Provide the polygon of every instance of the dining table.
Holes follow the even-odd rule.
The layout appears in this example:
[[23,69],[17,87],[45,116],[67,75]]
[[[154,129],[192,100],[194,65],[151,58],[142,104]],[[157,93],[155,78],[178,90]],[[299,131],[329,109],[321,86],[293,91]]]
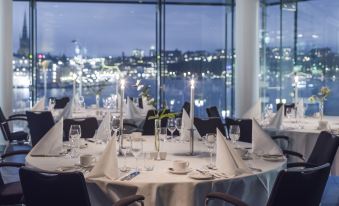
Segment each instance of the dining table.
[[[303,155],[303,156],[306,161],[311,154],[320,133],[320,132],[325,130],[330,132],[334,135],[339,135],[339,116],[324,116],[322,120],[318,117],[314,117],[290,118],[286,117],[283,119],[281,128],[279,129],[266,128],[265,130],[272,135],[281,135],[289,137],[289,141],[288,150],[295,151]],[[337,151],[331,170],[331,175],[338,176],[339,174],[339,152]],[[327,122],[328,128],[319,128],[319,121]],[[304,161],[297,158],[291,158],[295,161]]]
[[[119,169],[126,164],[131,170],[127,172],[120,172],[119,177],[115,179],[105,179],[93,181],[87,178],[91,167],[83,167],[79,165],[79,157],[74,157],[67,155],[63,155],[52,157],[39,157],[27,155],[25,161],[27,166],[45,171],[59,172],[78,171],[83,172],[86,180],[88,191],[92,205],[111,205],[119,199],[128,195],[139,194],[145,196],[145,205],[150,206],[203,206],[206,194],[210,192],[224,192],[235,196],[252,206],[264,206],[268,199],[278,173],[286,167],[286,160],[272,161],[267,161],[263,157],[255,155],[251,153],[251,144],[242,142],[238,142],[234,146],[248,150],[250,157],[244,160],[251,170],[236,176],[229,176],[222,171],[207,168],[210,158],[206,145],[200,139],[196,139],[194,146],[195,152],[193,156],[188,154],[190,146],[189,142],[177,141],[166,141],[161,141],[160,148],[160,152],[166,152],[167,155],[165,160],[153,160],[147,164],[153,164],[153,169],[149,171],[145,169],[146,160],[141,156],[136,160],[131,154],[117,157]],[[106,146],[105,142],[87,139],[81,139],[81,146],[78,152],[78,156],[85,154],[91,154],[97,159],[101,156]],[[189,162],[189,172],[184,174],[174,174],[171,169],[174,160],[181,160]],[[141,136],[143,143],[143,154],[154,152],[154,136]],[[210,174],[211,178],[204,179],[194,178],[194,174],[201,171]],[[140,169],[140,174],[128,180],[123,180],[124,177],[132,172],[136,168]],[[220,205],[220,202],[211,202],[211,205]],[[64,142],[64,149],[70,145],[66,142]],[[140,135],[142,134],[131,133],[131,138],[135,135]]]

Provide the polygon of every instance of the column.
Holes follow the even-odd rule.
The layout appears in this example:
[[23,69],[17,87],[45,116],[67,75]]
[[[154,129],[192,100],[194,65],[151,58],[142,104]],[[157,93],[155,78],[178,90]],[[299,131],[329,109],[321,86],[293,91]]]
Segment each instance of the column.
[[236,117],[240,117],[259,100],[259,26],[259,0],[236,0],[235,13],[235,52],[236,56],[235,61],[235,112]]
[[12,0],[1,0],[0,3],[0,105],[4,112],[6,116],[12,113],[12,91],[13,93],[12,86],[13,85],[12,78]]

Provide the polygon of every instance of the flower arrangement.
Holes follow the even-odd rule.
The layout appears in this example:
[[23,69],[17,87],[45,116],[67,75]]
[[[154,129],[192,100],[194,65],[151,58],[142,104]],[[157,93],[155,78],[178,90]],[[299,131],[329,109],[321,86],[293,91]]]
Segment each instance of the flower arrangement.
[[327,100],[326,98],[330,95],[331,91],[328,87],[322,87],[317,95],[313,95],[307,99],[312,103],[317,102],[315,101],[323,102]]

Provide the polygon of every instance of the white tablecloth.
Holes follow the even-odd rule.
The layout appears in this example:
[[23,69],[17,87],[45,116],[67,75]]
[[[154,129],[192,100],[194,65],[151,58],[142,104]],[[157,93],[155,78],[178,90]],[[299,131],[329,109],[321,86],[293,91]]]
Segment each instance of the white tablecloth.
[[[272,135],[284,135],[290,137],[289,150],[295,151],[300,153],[304,156],[306,160],[310,155],[321,131],[318,129],[318,125],[319,119],[308,117],[310,118],[304,118],[300,119],[298,124],[295,119],[284,119],[283,125],[282,129],[278,131],[268,130]],[[328,121],[331,129],[339,129],[339,117],[329,116],[325,116],[323,119]],[[338,176],[339,174],[339,153],[338,151],[332,166],[331,174]],[[299,159],[292,159],[295,160],[301,160]]]
[[[110,205],[117,200],[122,197],[133,194],[143,194],[146,198],[145,205],[150,206],[154,205],[169,206],[203,206],[206,193],[213,191],[227,192],[240,198],[252,206],[263,206],[266,202],[273,185],[278,172],[285,167],[285,162],[268,162],[257,158],[251,161],[252,167],[259,168],[264,172],[249,174],[231,178],[226,178],[210,180],[194,180],[185,175],[176,175],[168,172],[168,168],[172,166],[172,160],[181,159],[189,161],[192,169],[201,168],[208,163],[208,154],[204,145],[196,140],[195,149],[201,152],[198,156],[183,156],[189,149],[188,143],[180,143],[170,142],[162,143],[161,148],[162,151],[168,151],[167,159],[162,161],[154,161],[155,167],[153,171],[141,171],[141,174],[129,181],[111,180],[105,179],[94,183],[88,182],[88,187],[92,205]],[[31,157],[29,154],[26,158],[26,164],[29,166],[49,171],[53,171],[62,166],[71,166],[78,163],[79,159],[68,159],[64,157]],[[88,147],[80,151],[81,155],[89,153],[98,157],[104,149],[105,145],[86,142]],[[153,151],[154,147],[153,138],[148,135],[144,144],[144,151]],[[131,167],[135,167],[135,159],[132,157],[127,157],[127,165]],[[118,157],[120,167],[123,163],[123,158]],[[139,167],[143,168],[143,160],[139,160]]]

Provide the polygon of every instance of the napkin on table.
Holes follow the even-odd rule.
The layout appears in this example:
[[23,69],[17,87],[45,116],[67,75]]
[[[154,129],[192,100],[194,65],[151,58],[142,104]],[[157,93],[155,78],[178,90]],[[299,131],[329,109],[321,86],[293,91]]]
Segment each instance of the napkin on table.
[[281,129],[282,124],[284,116],[284,107],[286,106],[282,105],[275,115],[271,120],[269,123],[268,128],[272,128],[277,130]]
[[32,156],[59,156],[62,151],[63,143],[63,119],[62,119],[54,125],[40,140],[32,149],[30,152],[31,157]]
[[110,115],[109,113],[105,115],[101,123],[100,124],[99,128],[98,128],[96,133],[94,137],[96,139],[102,140],[105,141],[110,137],[111,137],[110,130]]
[[261,101],[259,100],[246,112],[245,113],[242,117],[242,119],[250,119],[254,118],[257,119],[261,119]]
[[[191,119],[187,113],[186,110],[183,110],[182,115],[182,122],[180,134],[181,135],[180,139],[183,140],[189,140],[190,136],[190,129],[189,131],[191,124]],[[198,131],[195,126],[196,125],[193,125],[194,131],[194,137],[200,139],[201,137]]]
[[45,109],[45,97],[43,97],[32,107],[31,111],[35,112],[36,111],[44,111]]
[[283,154],[280,148],[268,134],[263,130],[255,119],[253,119],[252,122],[252,148],[253,152],[257,154],[276,155],[281,155]]
[[89,174],[88,173],[87,179],[89,179],[93,180],[103,178],[107,179],[114,180],[119,177],[118,163],[117,159],[116,146],[116,139],[114,134],[114,138],[111,138],[102,154]]
[[61,118],[68,119],[72,117],[73,107],[74,99],[72,98],[66,105],[64,109],[62,111],[59,117],[55,119],[58,121],[58,118]]
[[217,169],[225,173],[229,176],[231,177],[239,175],[245,173],[251,173],[251,171],[231,144],[233,144],[229,141],[225,139],[227,138],[223,136],[221,132],[217,128],[217,139],[216,160],[216,165]]

